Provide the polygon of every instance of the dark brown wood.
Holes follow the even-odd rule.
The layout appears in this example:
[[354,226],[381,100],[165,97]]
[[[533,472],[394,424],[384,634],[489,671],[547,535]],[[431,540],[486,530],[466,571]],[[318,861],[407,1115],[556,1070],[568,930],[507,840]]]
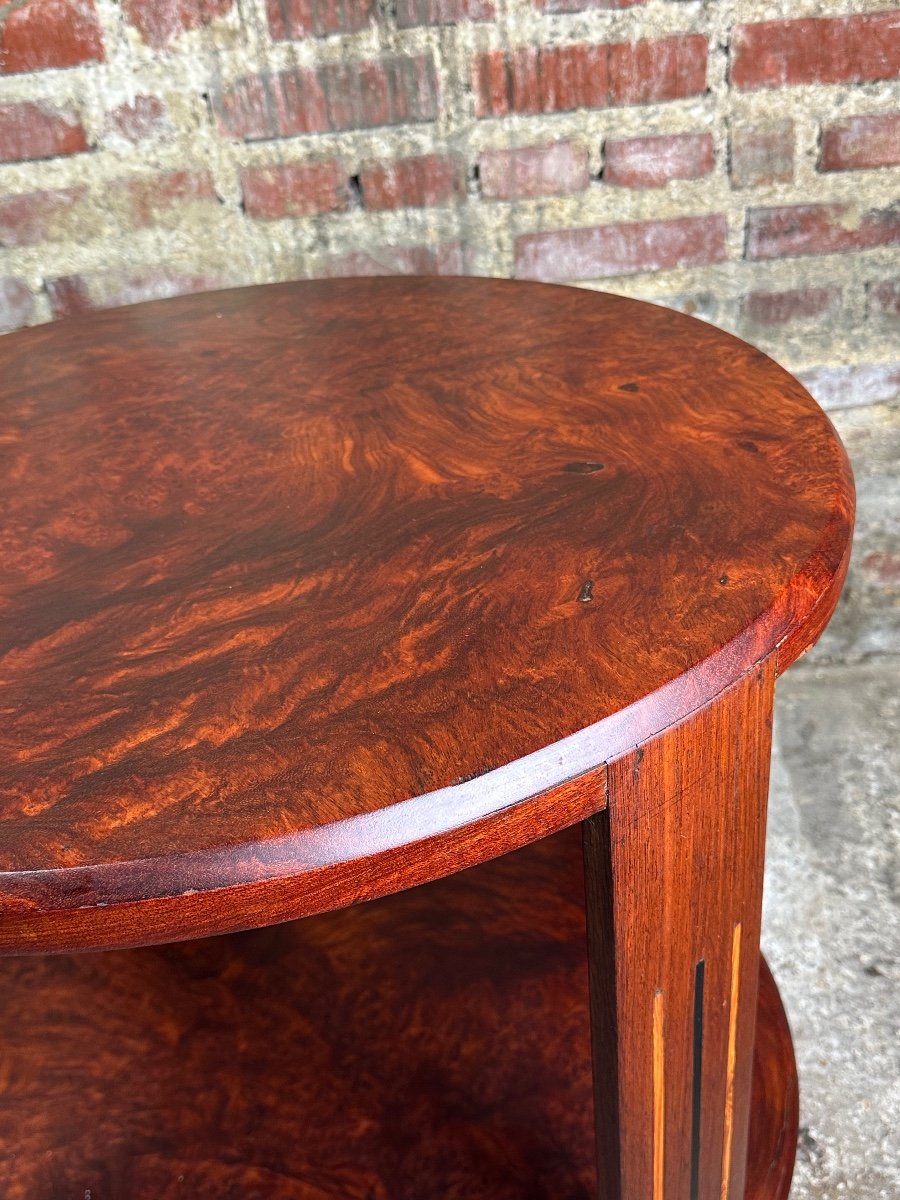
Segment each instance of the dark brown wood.
[[[697,1200],[735,1200],[744,1194],[750,1107],[774,671],[772,659],[745,675],[716,700],[654,740],[609,765],[607,809],[584,824],[591,957],[598,1152],[603,1200],[690,1198]],[[702,974],[702,1005],[695,997]]]
[[479,862],[589,817],[605,806],[605,767],[701,709],[762,661],[782,669],[814,639],[835,604],[848,557],[853,494],[846,459],[828,421],[799,384],[753,348],[696,320],[632,301],[568,289],[493,280],[340,280],[197,296],[80,318],[0,338],[0,603],[0,949],[9,953],[152,943],[264,924],[372,898]]
[[[157,948],[72,956],[9,958],[0,963],[0,1192],[6,1200],[45,1200],[49,1197],[108,1200],[588,1200],[594,1195],[588,996],[580,839],[577,829],[436,883],[362,906],[252,933]],[[786,1200],[796,1125],[796,1087],[790,1038],[771,978],[763,972],[754,1071],[753,1139],[745,1200]]]

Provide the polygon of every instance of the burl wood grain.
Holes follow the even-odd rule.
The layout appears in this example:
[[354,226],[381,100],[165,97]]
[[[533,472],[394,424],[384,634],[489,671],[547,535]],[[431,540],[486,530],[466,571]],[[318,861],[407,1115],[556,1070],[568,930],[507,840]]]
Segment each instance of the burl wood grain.
[[333,908],[454,871],[588,817],[605,805],[605,766],[719,694],[755,663],[776,655],[780,670],[814,639],[834,605],[848,557],[853,492],[845,457],[828,421],[800,385],[753,348],[700,322],[649,305],[570,289],[482,280],[377,280],[288,285],[192,297],[79,318],[0,339],[0,949],[14,951],[139,944],[235,929]]
[[[571,831],[443,881],[368,905],[246,934],[158,948],[72,956],[8,958],[0,965],[2,1076],[0,1095],[0,1191],[6,1200],[188,1200],[589,1200],[595,1192],[583,889],[578,831]],[[786,1200],[793,1143],[784,1131],[797,1114],[789,1036],[771,979],[764,973],[754,1075],[754,1139],[745,1200]]]

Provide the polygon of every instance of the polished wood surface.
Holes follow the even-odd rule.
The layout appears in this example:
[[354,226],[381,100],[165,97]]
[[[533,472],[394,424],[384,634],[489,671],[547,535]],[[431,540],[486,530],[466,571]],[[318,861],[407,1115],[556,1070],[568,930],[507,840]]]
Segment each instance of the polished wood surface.
[[0,949],[12,952],[142,944],[243,928],[349,904],[461,869],[588,817],[606,805],[606,764],[652,739],[727,689],[760,661],[780,671],[815,638],[835,604],[848,557],[853,493],[845,457],[828,421],[799,384],[753,348],[696,320],[637,302],[566,288],[482,280],[377,279],[286,285],[191,297],[78,318],[0,338],[0,470],[2,642],[0,646]]
[[[158,948],[72,956],[8,958],[0,965],[2,1078],[0,1094],[0,1192],[6,1200],[186,1200],[588,1200],[595,1195],[584,902],[578,830],[572,831],[439,882],[364,906],[250,933]],[[796,1088],[789,1034],[771,977],[762,972],[749,1167],[744,1200],[785,1200],[796,1138]]]
[[690,1198],[694,1200],[727,1200],[743,1196],[749,1129],[774,674],[771,659],[731,686],[723,695],[653,741],[609,764],[607,808],[584,823],[596,1091],[596,1124],[603,1200]]

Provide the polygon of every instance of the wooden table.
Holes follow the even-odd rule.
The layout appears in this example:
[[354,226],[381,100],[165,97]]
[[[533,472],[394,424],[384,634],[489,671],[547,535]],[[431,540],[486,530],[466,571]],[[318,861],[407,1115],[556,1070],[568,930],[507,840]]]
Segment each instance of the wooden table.
[[845,574],[854,508],[850,470],[830,423],[799,384],[755,349],[705,324],[657,307],[577,290],[488,280],[379,279],[284,285],[196,296],[78,318],[0,338],[0,506],[2,521],[0,944],[0,971],[0,1194],[19,1197],[347,1200],[575,1200],[597,1194],[593,1123],[603,1200],[784,1200],[796,1141],[796,1082],[785,1016],[758,949],[773,683],[828,622]]

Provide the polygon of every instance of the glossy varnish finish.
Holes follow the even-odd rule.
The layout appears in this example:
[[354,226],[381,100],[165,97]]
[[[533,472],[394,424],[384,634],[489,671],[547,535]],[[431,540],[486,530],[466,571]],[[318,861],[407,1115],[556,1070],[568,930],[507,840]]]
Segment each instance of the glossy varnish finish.
[[0,340],[2,643],[0,647],[0,947],[13,951],[137,944],[236,929],[345,905],[460,869],[590,816],[606,805],[606,767],[689,716],[761,664],[781,670],[814,639],[834,605],[846,564],[852,503],[846,461],[827,420],[797,383],[752,348],[697,321],[635,302],[566,289],[488,281],[370,280],[284,286],[194,297],[73,320]]
[[[819,633],[835,604],[848,558],[853,495],[845,458],[828,422],[799,385],[751,347],[680,315],[608,296],[494,281],[375,280],[287,286],[197,297],[61,323],[1,341],[3,542],[0,557],[0,949],[10,953],[150,944],[280,922],[427,884],[389,900],[230,941],[82,959],[12,961],[5,969],[3,1116],[16,1124],[0,1135],[12,1200],[72,1189],[113,1197],[302,1195],[303,1199],[443,1196],[580,1198],[596,1187],[587,1133],[593,1115],[601,1200],[785,1200],[796,1138],[796,1095],[789,1035],[769,977],[758,1006],[759,922],[774,679]],[[593,1047],[593,1105],[589,1086],[588,1013]]]
[[[571,831],[442,881],[367,905],[282,926],[208,941],[104,954],[8,959],[0,964],[0,1042],[3,1066],[0,1112],[0,1193],[8,1200],[91,1196],[91,1200],[557,1200],[591,1200],[595,1196],[585,927],[579,831]],[[754,1073],[753,1139],[745,1200],[786,1200],[796,1133],[796,1089],[789,1037],[772,981],[764,969]]]
[[[736,1200],[743,1195],[751,1096],[751,1067],[757,996],[759,936],[774,672],[771,661],[745,675],[721,697],[653,741],[610,764],[608,808],[584,824],[592,978],[592,1009],[597,1086],[596,1122],[604,1199],[689,1197],[695,1200]],[[702,1020],[695,1028],[697,965],[703,963]]]

